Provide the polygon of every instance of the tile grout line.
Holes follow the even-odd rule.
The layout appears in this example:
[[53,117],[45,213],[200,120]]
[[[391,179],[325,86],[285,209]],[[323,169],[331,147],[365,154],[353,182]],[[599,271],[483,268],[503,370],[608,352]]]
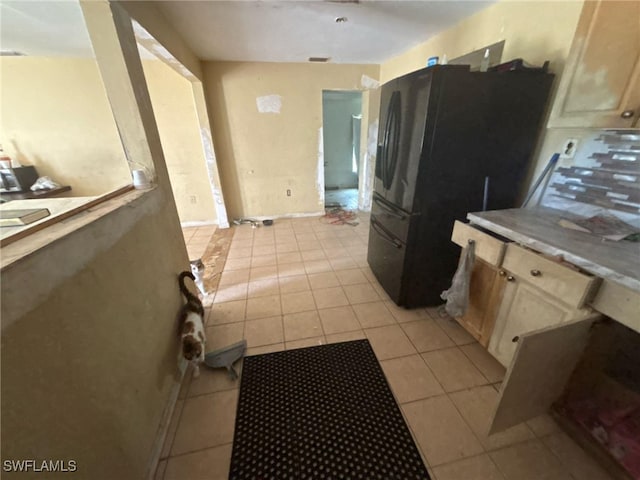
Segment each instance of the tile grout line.
[[211,446],[207,446],[202,448],[186,451],[188,452],[183,452],[179,454],[171,456],[166,458],[166,460],[183,457],[191,454],[200,452],[212,449],[217,448],[223,447],[229,445],[233,446],[233,441],[231,442],[227,442],[220,444]]
[[[489,383],[489,385],[492,385],[498,382],[493,382],[489,379],[487,375],[485,375],[483,371],[479,368],[473,360],[464,350],[465,349],[459,348],[462,346],[458,346],[458,347],[462,352],[465,357],[469,360],[484,377]],[[472,344],[465,344],[468,345],[474,345]],[[502,383],[502,380],[499,382]],[[481,347],[484,348],[484,346]],[[461,345],[464,346],[466,345]],[[504,375],[503,378],[504,380]]]
[[[440,464],[435,468],[438,468],[454,464],[463,461],[483,456],[487,456],[492,464],[494,465],[504,480],[508,480],[506,476],[499,467],[498,465],[489,454],[490,452],[484,451],[478,454],[466,457],[459,459],[457,459]],[[492,451],[497,451],[496,449]]]

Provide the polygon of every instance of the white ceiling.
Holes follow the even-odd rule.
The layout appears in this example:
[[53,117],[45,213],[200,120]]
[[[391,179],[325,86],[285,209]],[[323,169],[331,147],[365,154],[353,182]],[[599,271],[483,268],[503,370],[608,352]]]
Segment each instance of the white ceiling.
[[[332,63],[380,63],[424,41],[492,3],[487,1],[392,1],[362,0],[358,3],[314,0],[300,1],[187,1],[160,1],[160,7],[170,22],[184,38],[198,57],[207,60],[286,62],[306,62],[309,57],[330,57]],[[336,17],[348,17],[346,23],[335,23]]]
[[[332,63],[380,63],[420,43],[489,5],[492,1],[390,1],[362,0],[358,2],[306,0],[300,1],[199,1],[184,0],[156,2],[169,21],[183,37],[197,56],[205,60],[288,62],[306,62],[310,56],[329,56]],[[30,55],[93,56],[91,46],[78,1],[14,1],[0,0],[0,47],[2,51],[18,51]],[[348,17],[348,22],[336,23],[336,17]]]
[[93,55],[90,39],[78,1],[9,1],[1,0],[0,5],[0,48],[2,52],[15,51],[30,55],[43,56],[78,56],[85,57]]

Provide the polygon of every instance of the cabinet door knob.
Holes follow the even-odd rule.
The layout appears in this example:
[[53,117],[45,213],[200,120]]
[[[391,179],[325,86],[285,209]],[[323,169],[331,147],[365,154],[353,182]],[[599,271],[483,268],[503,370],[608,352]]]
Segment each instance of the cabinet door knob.
[[541,271],[536,269],[534,269],[530,271],[531,275],[535,277],[541,276]]
[[626,119],[631,118],[634,116],[634,111],[632,110],[626,110],[621,113],[621,117]]
[[512,341],[513,343],[517,343],[519,340],[519,336],[514,336],[516,337],[513,337]]
[[507,281],[512,282],[516,281],[515,280],[515,277],[510,275],[507,277]]
[[499,275],[504,277],[505,275],[506,277],[506,272],[503,270],[501,270],[497,273],[499,273]]

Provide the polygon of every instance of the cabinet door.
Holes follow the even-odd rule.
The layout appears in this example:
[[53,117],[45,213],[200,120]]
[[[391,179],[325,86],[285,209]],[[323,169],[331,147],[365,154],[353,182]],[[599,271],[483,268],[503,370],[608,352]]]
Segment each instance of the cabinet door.
[[585,1],[555,100],[548,127],[630,127],[634,125],[640,112],[640,1],[618,1],[602,0],[598,1]]
[[492,333],[496,314],[501,301],[505,283],[505,276],[500,276],[497,268],[481,260],[476,259],[472,272],[470,285],[468,309],[463,316],[457,319],[460,324],[486,348]]
[[506,367],[510,364],[516,349],[517,338],[525,333],[546,327],[566,322],[578,316],[580,312],[564,304],[544,291],[538,289],[529,283],[514,275],[508,273],[506,286],[489,345],[489,352]]
[[488,434],[495,433],[537,416],[547,411],[554,401],[560,397],[588,342],[591,325],[601,315],[593,314],[584,319],[524,334],[520,337],[513,361],[509,367],[502,385],[492,422]]

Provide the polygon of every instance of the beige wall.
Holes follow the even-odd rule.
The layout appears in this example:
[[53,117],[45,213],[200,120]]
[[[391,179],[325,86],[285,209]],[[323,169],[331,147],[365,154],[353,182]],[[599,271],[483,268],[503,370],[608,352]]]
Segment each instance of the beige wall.
[[[451,28],[381,65],[381,77],[384,82],[401,75],[425,67],[427,57],[436,55],[442,57],[445,53],[448,58],[453,58],[505,39],[505,46],[502,59],[522,58],[533,65],[541,65],[546,60],[550,60],[550,70],[557,75],[554,90],[557,85],[569,52],[583,3],[581,0],[544,2],[535,1],[503,0],[468,18]],[[544,129],[529,173],[530,185],[544,168],[553,152],[559,151],[565,138],[579,138],[590,131],[585,129],[566,131],[559,129]]]
[[505,39],[503,60],[522,57],[531,64],[540,65],[546,60],[551,60],[551,70],[555,72],[561,71],[568,53],[582,6],[582,1],[555,1],[551,2],[508,0],[502,0],[402,54],[383,63],[380,72],[383,82],[412,71],[425,67],[427,58],[446,54],[450,59],[470,52]]
[[[45,475],[47,478],[140,479],[144,477],[170,391],[179,377],[175,317],[181,303],[175,275],[187,265],[186,252],[171,197],[157,188],[131,204],[65,237],[49,248],[40,250],[24,261],[2,271],[2,386],[2,459],[75,459],[79,468],[77,474]],[[18,478],[41,478],[43,474],[31,474]]]
[[[339,89],[352,90],[361,89],[362,74],[378,79],[378,65],[325,65],[274,63],[203,62],[204,84],[227,208],[230,218],[241,216],[271,216],[291,214],[320,213],[323,209],[321,195],[317,188],[318,176],[318,137],[322,122],[322,89]],[[280,114],[257,112],[256,97],[279,94],[283,99]],[[286,196],[286,189],[291,189],[291,197]]]
[[[175,318],[182,301],[177,285],[177,274],[189,264],[156,128],[129,20],[117,5],[101,0],[81,4],[95,45],[113,110],[131,161],[154,166],[158,183],[155,189],[146,192],[134,191],[3,248],[1,323],[1,387],[2,405],[1,414],[3,459],[75,459],[78,466],[77,474],[44,474],[45,478],[112,479],[147,479],[162,446],[158,441],[180,381]],[[8,260],[31,245],[39,249],[10,264]],[[17,478],[42,478],[43,473],[17,475]]]
[[[68,196],[87,196],[101,194],[132,182],[129,169],[95,59],[47,58],[30,57],[20,58],[1,57],[2,79],[0,86],[2,97],[2,126],[0,130],[0,140],[8,155],[26,165],[35,165],[41,175],[48,175],[60,183],[73,186]],[[181,222],[214,223],[216,216],[194,103],[191,83],[162,62],[149,60],[143,64]]]
[[192,86],[191,82],[173,70],[160,60],[148,60],[142,62],[156,119],[175,200],[181,222],[186,223],[215,223],[216,216],[212,193],[203,150],[198,121],[195,109]]
[[1,80],[0,93],[2,101],[0,111],[2,122],[0,129],[0,141],[8,154],[23,165],[34,165],[41,176],[49,176],[61,184],[70,185],[72,189],[68,196],[85,196],[98,195],[132,182],[130,173],[95,59],[24,57],[0,57]]

